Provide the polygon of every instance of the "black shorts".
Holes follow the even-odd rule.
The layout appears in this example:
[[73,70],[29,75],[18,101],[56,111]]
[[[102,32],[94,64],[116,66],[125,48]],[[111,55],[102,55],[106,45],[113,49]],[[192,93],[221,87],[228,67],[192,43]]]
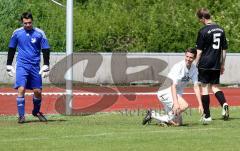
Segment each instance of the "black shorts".
[[198,78],[199,82],[206,84],[219,84],[220,80],[220,70],[210,70],[202,69],[198,69],[199,75],[198,73]]

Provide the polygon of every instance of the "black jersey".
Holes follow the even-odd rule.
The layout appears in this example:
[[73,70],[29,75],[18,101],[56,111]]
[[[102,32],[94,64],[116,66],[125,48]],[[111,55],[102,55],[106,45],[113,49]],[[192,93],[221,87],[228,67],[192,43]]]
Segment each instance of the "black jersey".
[[208,24],[199,30],[196,44],[196,48],[203,51],[202,52],[198,65],[198,68],[202,69],[219,70],[220,70],[221,64],[220,65],[221,59],[222,50],[226,50],[228,47],[226,39],[224,30],[222,28],[215,24]]

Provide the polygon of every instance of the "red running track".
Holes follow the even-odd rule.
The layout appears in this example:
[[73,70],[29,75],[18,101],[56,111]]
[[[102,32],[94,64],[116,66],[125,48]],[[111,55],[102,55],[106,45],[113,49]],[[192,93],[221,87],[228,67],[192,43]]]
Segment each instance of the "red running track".
[[[129,110],[148,109],[148,108],[157,109],[162,109],[162,105],[159,102],[156,95],[154,95],[158,88],[135,87],[115,88],[103,87],[105,88],[82,88],[81,91],[73,91],[76,92],[93,92],[97,94],[100,93],[116,93],[121,92],[121,94],[115,95],[93,95],[89,94],[81,95],[73,95],[73,114],[93,113],[98,112]],[[48,95],[43,95],[42,108],[42,112],[49,114],[65,113],[65,95]],[[0,115],[13,115],[17,114],[16,101],[16,94],[7,95],[7,93],[12,93],[17,91],[11,88],[0,88],[0,103],[1,101],[0,110]],[[232,106],[240,106],[240,88],[222,88],[229,105]],[[190,108],[196,108],[198,104],[195,96],[191,88],[187,88],[185,92],[190,94],[185,94],[182,96],[186,99],[190,106]],[[25,95],[26,104],[25,108],[27,113],[30,114],[32,109],[32,95]],[[65,92],[65,89],[55,88],[44,88],[43,93],[56,92]],[[210,95],[211,103],[211,107],[218,107],[219,105],[214,95],[212,94]],[[136,92],[141,95],[134,95],[135,91]],[[32,91],[26,91],[29,93]],[[145,94],[149,92],[151,94]],[[144,95],[140,93],[145,93]]]

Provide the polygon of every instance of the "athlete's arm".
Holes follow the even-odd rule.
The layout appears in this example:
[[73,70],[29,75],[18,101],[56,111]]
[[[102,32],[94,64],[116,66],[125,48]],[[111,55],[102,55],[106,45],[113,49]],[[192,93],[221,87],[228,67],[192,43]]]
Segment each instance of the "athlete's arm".
[[201,95],[200,88],[198,83],[195,83],[194,86],[194,91],[196,95],[199,106],[198,108],[200,113],[203,114],[203,108],[201,99]]
[[196,66],[198,65],[202,52],[202,50],[198,49],[197,50],[197,55],[195,60]]
[[202,50],[204,49],[204,42],[205,44],[204,37],[204,32],[201,30],[199,30],[196,43],[197,55],[195,59],[196,66],[198,66],[199,62],[200,59],[202,54]]
[[50,53],[50,49],[42,49],[43,57],[44,65],[50,66],[49,65]]
[[225,66],[226,52],[226,50],[224,50],[222,51],[221,62],[221,74],[223,74],[225,69],[224,65]]
[[44,65],[42,66],[39,72],[39,75],[40,73],[42,77],[45,78],[49,76],[49,65],[50,51],[49,49],[42,49]]
[[172,84],[171,86],[171,90],[173,99],[173,110],[174,114],[178,115],[180,111],[180,106],[178,101],[176,88],[176,84]]
[[9,47],[7,58],[7,65],[12,65],[12,64],[16,50],[16,48],[13,48]]

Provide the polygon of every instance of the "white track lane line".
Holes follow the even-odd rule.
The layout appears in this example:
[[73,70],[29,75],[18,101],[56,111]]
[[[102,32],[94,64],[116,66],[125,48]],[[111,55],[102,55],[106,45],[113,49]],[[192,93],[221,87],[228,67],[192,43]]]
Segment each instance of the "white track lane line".
[[[130,92],[126,93],[122,92],[124,93],[119,92],[113,93],[101,93],[85,92],[73,92],[73,95],[76,96],[96,96],[113,95],[141,95],[157,95],[157,92]],[[66,95],[66,92],[43,92],[42,95],[45,96],[59,96]],[[14,96],[18,94],[17,92],[0,92],[0,96]],[[185,95],[193,95],[196,93],[182,93]],[[34,93],[25,93],[25,96],[29,96],[33,94]],[[210,94],[212,94],[211,92]]]

